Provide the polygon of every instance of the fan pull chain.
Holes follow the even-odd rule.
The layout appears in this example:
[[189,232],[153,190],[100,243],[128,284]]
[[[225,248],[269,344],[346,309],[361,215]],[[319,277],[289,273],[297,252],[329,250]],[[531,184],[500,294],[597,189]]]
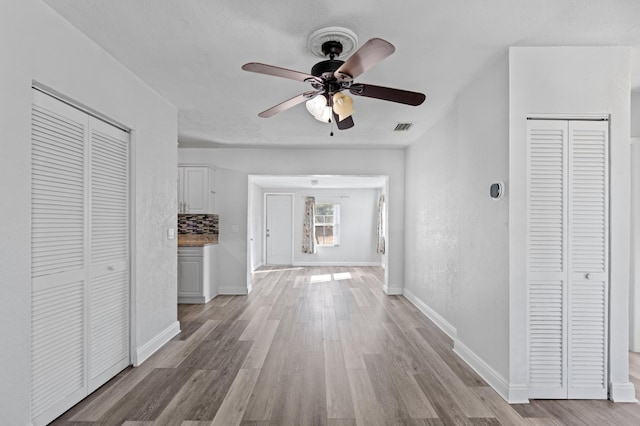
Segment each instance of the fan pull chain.
[[334,113],[333,112],[333,106],[332,97],[330,94],[328,97],[328,105],[331,109],[331,115],[329,118],[329,121],[331,129],[330,133],[330,137],[332,137],[334,136],[333,129],[333,121],[332,117]]

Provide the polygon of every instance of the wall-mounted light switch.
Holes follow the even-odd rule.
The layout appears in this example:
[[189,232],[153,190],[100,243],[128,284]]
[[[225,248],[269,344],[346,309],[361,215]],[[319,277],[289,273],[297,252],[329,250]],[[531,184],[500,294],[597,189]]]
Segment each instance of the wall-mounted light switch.
[[170,240],[175,238],[175,229],[173,228],[168,228],[167,231],[167,239]]
[[231,232],[236,233],[240,232],[239,231],[239,226],[237,225],[231,225]]

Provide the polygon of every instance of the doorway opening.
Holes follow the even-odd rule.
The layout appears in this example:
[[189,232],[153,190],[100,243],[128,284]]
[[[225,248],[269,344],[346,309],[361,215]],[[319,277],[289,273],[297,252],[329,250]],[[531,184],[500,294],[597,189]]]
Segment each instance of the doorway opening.
[[[279,265],[298,267],[331,266],[381,266],[384,271],[384,289],[388,288],[389,217],[387,176],[353,175],[249,175],[248,183],[247,252],[247,289],[251,290],[252,275],[259,267]],[[313,243],[310,250],[302,240],[312,235]],[[305,203],[308,211],[309,200],[313,200],[314,210],[305,212]]]

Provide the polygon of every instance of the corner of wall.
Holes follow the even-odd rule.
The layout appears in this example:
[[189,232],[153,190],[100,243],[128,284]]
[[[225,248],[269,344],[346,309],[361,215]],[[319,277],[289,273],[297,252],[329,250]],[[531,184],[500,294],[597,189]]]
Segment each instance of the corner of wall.
[[180,325],[179,321],[175,321],[175,322],[155,336],[143,345],[133,352],[132,363],[135,368],[140,365],[156,352],[180,332]]
[[388,295],[402,295],[403,293],[403,288],[402,286],[398,287],[393,285],[388,284],[390,285],[384,285],[383,287],[383,291]]
[[635,388],[634,384],[630,382],[624,383],[611,383],[609,390],[609,399],[616,403],[636,403],[638,402],[635,396]]

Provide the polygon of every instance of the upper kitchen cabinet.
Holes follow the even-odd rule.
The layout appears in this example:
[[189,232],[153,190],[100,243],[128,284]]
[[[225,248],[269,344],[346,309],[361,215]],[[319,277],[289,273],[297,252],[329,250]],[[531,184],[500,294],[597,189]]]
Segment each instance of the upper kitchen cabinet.
[[216,213],[215,196],[215,175],[216,169],[210,165],[198,165],[180,164],[178,167],[178,213],[203,214]]

